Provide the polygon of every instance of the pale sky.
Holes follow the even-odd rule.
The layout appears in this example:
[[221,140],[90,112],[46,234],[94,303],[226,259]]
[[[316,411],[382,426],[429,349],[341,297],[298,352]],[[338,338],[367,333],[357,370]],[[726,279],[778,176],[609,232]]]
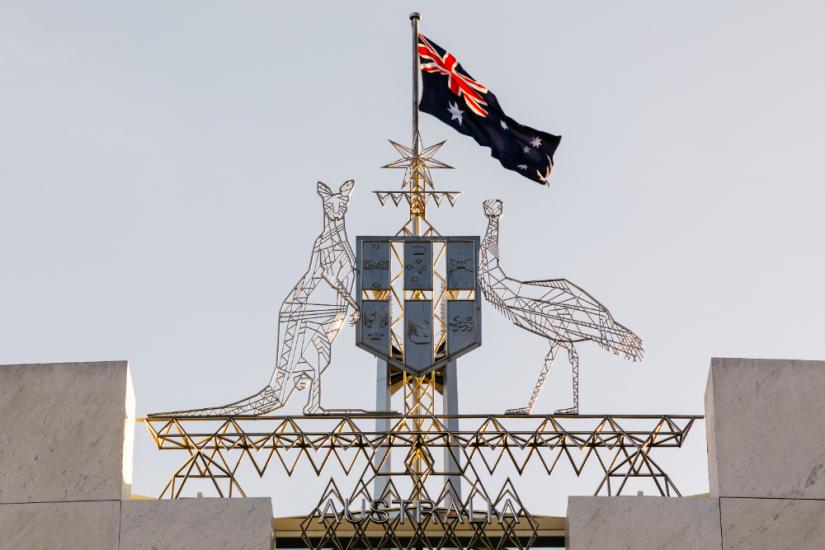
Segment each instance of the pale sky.
[[[645,340],[645,361],[634,365],[588,344],[580,345],[583,413],[701,413],[710,356],[825,359],[825,193],[822,160],[825,149],[825,4],[818,2],[297,2],[41,1],[1,0],[0,5],[0,364],[128,359],[134,380],[138,413],[232,402],[263,387],[273,368],[279,303],[305,269],[322,217],[314,182],[357,181],[348,216],[349,235],[394,233],[404,221],[404,210],[380,206],[370,191],[399,187],[402,172],[378,169],[398,157],[385,140],[410,141],[410,10],[423,13],[422,31],[455,54],[467,70],[495,93],[507,114],[528,125],[563,136],[548,190],[500,167],[487,150],[424,113],[420,128],[426,144],[448,139],[439,157],[457,169],[435,174],[438,189],[464,191],[455,209],[435,211],[431,219],[443,234],[484,234],[483,199],[502,198],[502,265],[510,275],[524,279],[568,278],[591,292]],[[525,404],[547,349],[546,341],[511,326],[498,312],[484,305],[484,345],[459,362],[460,406],[467,413],[497,412]],[[354,331],[348,327],[337,339],[323,394],[325,406],[373,408],[374,358],[354,347]],[[549,480],[532,470],[517,485],[534,513],[564,514],[567,494],[592,494],[594,478],[575,479],[567,470]],[[253,495],[273,495],[276,515],[308,513],[327,478],[286,480],[274,473],[247,487]],[[690,495],[707,491],[706,447],[702,428],[692,433],[684,450],[661,455],[681,490]],[[138,425],[134,492],[157,496],[176,459],[159,455]],[[570,406],[569,369],[563,357],[552,371],[537,412]],[[299,394],[284,411],[299,412],[304,396]]]

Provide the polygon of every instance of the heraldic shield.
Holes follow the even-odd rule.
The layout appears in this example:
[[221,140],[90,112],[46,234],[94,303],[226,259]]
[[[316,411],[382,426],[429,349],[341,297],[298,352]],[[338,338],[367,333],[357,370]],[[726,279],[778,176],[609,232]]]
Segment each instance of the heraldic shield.
[[361,314],[356,329],[356,344],[389,364],[417,376],[425,374],[480,346],[481,342],[481,317],[478,266],[479,237],[454,237],[386,236],[382,237],[357,237],[357,299]]

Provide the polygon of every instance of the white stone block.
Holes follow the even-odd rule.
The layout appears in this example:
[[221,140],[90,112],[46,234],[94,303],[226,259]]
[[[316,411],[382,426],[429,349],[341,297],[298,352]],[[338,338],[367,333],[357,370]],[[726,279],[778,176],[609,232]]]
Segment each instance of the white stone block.
[[9,504],[0,504],[0,548],[14,550],[118,550],[118,529],[120,502],[114,501],[102,501],[98,502],[76,502]]
[[735,498],[721,498],[722,535],[725,550],[751,550],[774,549],[819,550],[825,547],[825,500],[765,499]]
[[160,549],[177,550],[270,550],[272,546],[272,507],[270,498],[200,498],[196,499],[123,501],[122,505],[121,520],[120,550],[156,550]]
[[0,490],[0,503],[107,500],[117,500],[128,497],[130,493],[134,420],[134,397],[127,362],[76,363],[0,366]]
[[672,498],[645,496],[613,497],[570,497],[568,501],[566,548],[572,550],[722,550],[720,529],[719,500],[711,497]]
[[825,498],[825,375],[825,361],[744,359],[723,359],[713,358],[705,398],[710,489],[713,496],[728,497]]

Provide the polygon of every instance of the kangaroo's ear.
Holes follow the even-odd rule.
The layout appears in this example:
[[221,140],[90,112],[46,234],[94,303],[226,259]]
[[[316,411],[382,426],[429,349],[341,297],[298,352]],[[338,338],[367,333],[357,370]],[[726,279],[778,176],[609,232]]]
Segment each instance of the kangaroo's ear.
[[349,196],[355,184],[354,180],[348,180],[341,185],[339,189],[339,192],[348,196]]
[[318,195],[325,199],[331,197],[333,193],[331,189],[325,184],[319,181],[317,184],[317,191]]

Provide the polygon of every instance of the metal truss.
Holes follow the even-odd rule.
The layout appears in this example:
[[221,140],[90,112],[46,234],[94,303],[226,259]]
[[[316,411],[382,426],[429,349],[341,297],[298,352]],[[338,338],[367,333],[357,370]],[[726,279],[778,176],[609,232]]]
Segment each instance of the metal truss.
[[499,200],[486,200],[484,204],[484,212],[488,220],[488,227],[481,245],[480,256],[479,281],[484,297],[515,325],[550,340],[550,348],[526,407],[507,410],[507,414],[530,414],[542,389],[551,366],[560,348],[565,348],[572,369],[573,407],[559,410],[556,414],[579,414],[579,363],[575,344],[586,341],[594,342],[604,349],[634,361],[641,360],[643,353],[642,340],[627,328],[614,320],[608,309],[583,289],[564,279],[522,281],[508,276],[500,267],[499,224],[504,204]]
[[[448,480],[440,492],[431,494],[423,490],[417,500],[403,497],[406,493],[398,489],[390,479],[382,493],[373,498],[367,485],[360,483],[347,499],[334,480],[330,479],[315,509],[299,522],[301,538],[306,548],[365,548],[377,550],[387,548],[409,549],[474,548],[531,548],[539,537],[542,526],[538,518],[527,512],[509,477],[495,496],[491,496],[477,483],[472,485],[467,498],[463,500]],[[377,513],[362,506],[362,511],[352,511],[351,504],[358,501],[382,502],[381,511]],[[418,505],[412,509],[403,505],[412,502],[428,502],[427,514],[421,514]],[[473,503],[482,505],[481,509],[473,508]]]
[[[531,548],[542,539],[542,521],[527,511],[509,476],[502,485],[493,485],[492,475],[504,472],[522,475],[531,463],[550,476],[565,463],[579,477],[589,463],[602,474],[594,494],[619,495],[625,490],[639,489],[639,483],[663,496],[682,496],[673,481],[652,454],[665,448],[681,448],[698,416],[615,416],[462,415],[451,416],[379,414],[189,418],[143,418],[158,450],[181,452],[185,457],[159,496],[173,499],[192,495],[187,483],[204,479],[220,497],[245,496],[237,475],[251,471],[262,477],[273,468],[291,476],[298,470],[331,475],[313,511],[298,520],[302,545],[308,548]],[[406,407],[430,409],[428,390],[435,382],[427,381]],[[403,507],[403,503],[427,503],[429,513],[419,518]],[[376,518],[363,503],[380,501],[385,506]],[[347,478],[356,480],[353,491],[342,491],[338,484]],[[450,468],[436,457],[448,452],[453,458]],[[378,479],[384,480],[379,495],[370,491]],[[376,430],[376,419],[385,421],[386,429]],[[395,452],[402,460],[389,458]]]
[[350,180],[341,185],[337,193],[321,182],[317,183],[317,191],[322,200],[323,216],[323,230],[314,243],[309,266],[282,303],[279,315],[279,328],[276,367],[269,383],[259,392],[244,399],[222,406],[156,414],[162,416],[189,417],[232,415],[262,415],[282,407],[288,400],[294,391],[308,389],[304,413],[309,414],[324,413],[321,404],[321,375],[330,364],[333,343],[343,326],[350,305],[357,313],[357,305],[352,295],[355,278],[355,257],[346,233],[345,217],[354,182]]
[[[161,492],[160,498],[180,498],[189,480],[202,479],[210,481],[219,496],[245,496],[235,474],[244,463],[262,477],[272,466],[292,475],[299,464],[307,464],[318,477],[332,465],[348,476],[362,467],[361,483],[367,485],[378,476],[409,476],[414,472],[407,467],[414,459],[427,467],[419,473],[426,476],[448,476],[456,472],[447,472],[433,456],[436,451],[445,449],[454,454],[461,475],[471,483],[477,483],[482,475],[492,475],[502,468],[512,468],[520,476],[529,464],[539,464],[549,476],[563,463],[567,463],[578,477],[589,463],[601,469],[602,476],[594,494],[620,495],[630,480],[645,481],[661,496],[682,496],[673,482],[652,455],[655,451],[667,448],[681,448],[692,426],[702,416],[660,415],[489,415],[463,415],[451,416],[380,414],[367,413],[299,416],[221,417],[153,417],[142,419],[159,450],[182,452],[186,457]],[[404,453],[404,460],[391,462],[404,465],[403,470],[386,472],[383,465],[389,458],[389,450]],[[388,420],[389,429],[375,430],[375,420]],[[457,419],[463,428],[449,430],[449,419]]]

